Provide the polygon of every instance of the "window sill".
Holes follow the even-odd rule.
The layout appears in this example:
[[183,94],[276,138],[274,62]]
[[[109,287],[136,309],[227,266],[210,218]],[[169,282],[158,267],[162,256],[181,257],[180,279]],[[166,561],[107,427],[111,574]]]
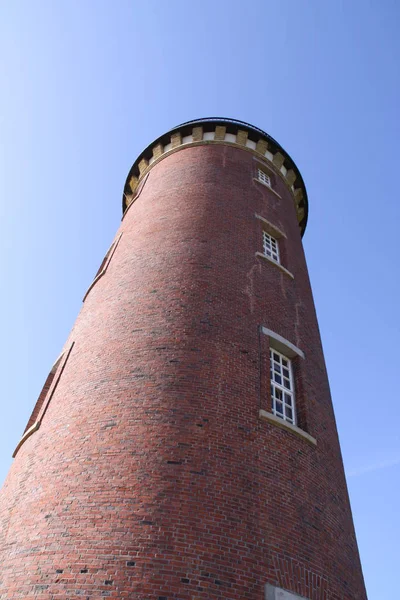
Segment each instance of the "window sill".
[[262,409],[260,409],[259,414],[260,418],[264,419],[273,424],[279,427],[291,432],[304,439],[313,446],[317,446],[317,440],[309,434],[295,425],[292,424],[278,417],[273,414]]
[[40,428],[40,421],[36,421],[23,435],[13,453],[12,457],[15,458],[20,448],[29,437]]
[[285,233],[281,231],[281,230],[259,214],[255,213],[255,217],[261,221],[266,227],[266,229],[269,229],[271,233],[275,238],[280,239],[278,238],[283,238],[287,239],[287,237]]
[[263,182],[256,177],[252,178],[261,185],[265,187],[269,190],[276,196],[280,199],[281,199],[281,196],[269,185]]
[[103,261],[104,265],[102,269],[96,276],[90,285],[85,294],[82,301],[85,301],[89,293],[94,286],[101,278],[105,274],[113,256],[117,248],[123,234],[123,232],[121,232],[116,240],[111,245]]
[[255,255],[268,261],[273,264],[291,278],[294,279],[294,275],[279,263],[275,261],[266,255],[260,252],[256,252]]
[[91,290],[99,280],[105,273],[106,269],[104,268],[95,278],[90,285],[85,294],[82,300],[84,303],[88,295]]
[[265,589],[265,600],[308,600],[308,598],[301,596],[296,593],[288,591],[284,589],[270,584],[266,584]]

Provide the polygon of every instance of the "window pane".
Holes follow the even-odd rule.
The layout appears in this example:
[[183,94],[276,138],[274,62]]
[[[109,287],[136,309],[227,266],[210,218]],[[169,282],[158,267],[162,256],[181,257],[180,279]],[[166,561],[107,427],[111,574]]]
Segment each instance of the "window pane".
[[270,185],[270,178],[265,172],[260,169],[258,169],[258,179],[268,185]]
[[296,422],[291,365],[291,361],[272,348],[269,349],[270,358],[271,397],[272,409],[273,413],[283,419],[293,424]]
[[285,401],[287,404],[292,405],[292,396],[286,393],[284,395]]

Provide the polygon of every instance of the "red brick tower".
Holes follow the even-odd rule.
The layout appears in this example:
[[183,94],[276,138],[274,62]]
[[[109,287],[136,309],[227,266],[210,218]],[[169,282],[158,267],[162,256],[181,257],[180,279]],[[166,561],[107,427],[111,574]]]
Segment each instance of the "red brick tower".
[[307,197],[301,175],[289,155],[266,133],[250,125],[227,119],[206,119],[183,124],[159,138],[140,155],[130,171],[123,196],[124,217],[116,237],[84,299],[83,307],[62,353],[51,372],[16,451],[14,464],[3,488],[0,511],[0,598],[76,599],[127,598],[138,600],[293,600],[302,597],[312,600],[366,600],[365,592],[315,310],[301,240],[307,218]]

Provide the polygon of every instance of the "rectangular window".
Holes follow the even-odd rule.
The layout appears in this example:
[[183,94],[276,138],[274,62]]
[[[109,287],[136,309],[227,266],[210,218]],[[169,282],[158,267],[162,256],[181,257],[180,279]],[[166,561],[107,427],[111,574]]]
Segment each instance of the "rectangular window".
[[279,253],[279,249],[277,240],[264,230],[263,232],[263,250],[265,255],[269,257],[276,262],[280,263]]
[[268,174],[263,171],[262,169],[258,169],[258,177],[259,181],[260,181],[271,188],[271,180]]
[[292,368],[291,361],[273,348],[270,351],[270,373],[271,389],[272,411],[273,414],[292,424],[296,424],[295,412],[294,391]]

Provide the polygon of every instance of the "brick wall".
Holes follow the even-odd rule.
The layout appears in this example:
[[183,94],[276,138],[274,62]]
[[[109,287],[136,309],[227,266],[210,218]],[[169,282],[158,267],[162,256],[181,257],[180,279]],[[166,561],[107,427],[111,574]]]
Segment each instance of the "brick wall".
[[[152,168],[138,198],[130,207],[119,229],[123,234],[104,274],[90,290],[65,348],[75,342],[39,429],[20,447],[4,487],[0,503],[0,598],[134,598],[138,600],[263,599],[267,581],[314,600],[366,600],[319,333],[292,195],[278,174],[274,184],[279,197],[254,179],[258,163],[250,152],[219,144],[190,147],[167,156]],[[259,325],[266,326],[298,346],[306,356],[296,367],[296,386],[302,426],[317,440],[317,446],[258,417],[260,408],[269,409],[268,382],[264,379],[266,349],[260,350]],[[258,213],[286,234],[284,265],[295,277],[291,279],[275,265],[254,255],[263,248]]]

